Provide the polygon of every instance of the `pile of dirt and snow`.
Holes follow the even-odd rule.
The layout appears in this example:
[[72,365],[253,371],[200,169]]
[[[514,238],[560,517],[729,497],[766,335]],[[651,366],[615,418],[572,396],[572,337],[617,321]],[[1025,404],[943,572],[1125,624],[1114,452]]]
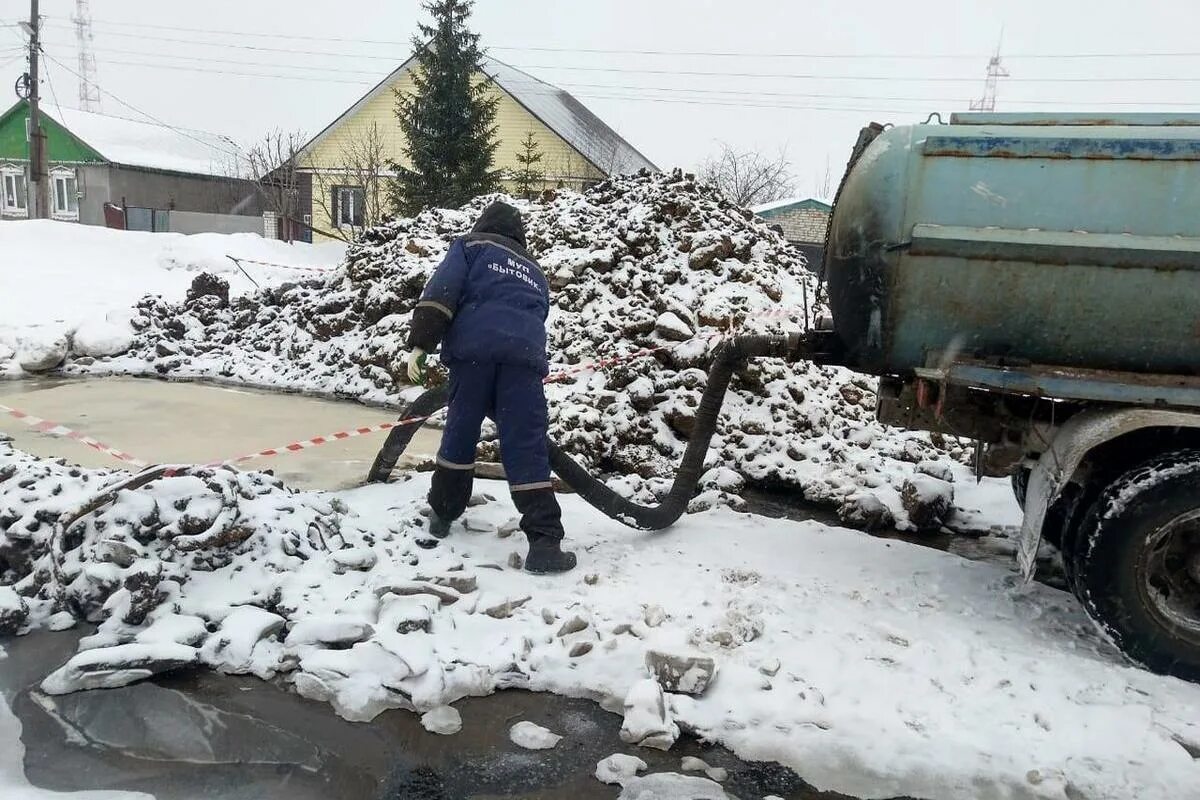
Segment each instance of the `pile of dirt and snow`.
[[[480,494],[447,540],[428,539],[420,512],[428,476],[334,494],[289,491],[267,475],[210,469],[117,491],[110,504],[92,506],[89,500],[126,474],[83,470],[22,455],[0,442],[0,634],[38,625],[65,629],[82,617],[99,624],[73,657],[47,674],[40,688],[50,694],[119,685],[190,665],[275,679],[307,697],[329,702],[347,719],[366,720],[391,707],[426,713],[429,728],[451,735],[461,723],[449,704],[463,697],[516,687],[595,699],[624,716],[621,733],[630,746],[669,748],[684,733],[728,745],[744,758],[782,761],[819,787],[862,796],[1177,798],[1200,781],[1200,688],[1128,667],[1089,624],[1071,595],[1042,586],[1019,587],[1010,571],[898,542],[718,509],[691,516],[659,536],[636,535],[570,496],[563,497],[571,545],[581,556],[576,573],[533,577],[510,566],[525,544],[511,535],[512,507]],[[639,797],[669,778],[635,779],[637,762],[596,771]],[[549,746],[553,737],[524,730],[523,746]],[[55,537],[55,520],[91,507]],[[721,775],[709,769],[685,781],[691,786]]]
[[[561,193],[546,202],[521,204],[527,221],[529,246],[555,285],[548,337],[553,371],[653,349],[598,371],[576,370],[549,386],[552,437],[589,467],[619,480],[624,490],[648,500],[666,485],[687,443],[716,340],[731,333],[800,331],[816,284],[801,255],[766,224],[680,172],[612,178],[583,194]],[[128,355],[71,369],[158,373],[175,377],[209,377],[379,401],[396,401],[404,390],[404,346],[412,307],[454,237],[467,231],[488,198],[481,198],[461,211],[433,210],[370,230],[349,250],[343,268],[327,279],[285,285],[233,299],[215,278],[180,304],[148,297],[131,320],[138,334]],[[900,494],[920,463],[934,460],[939,473],[964,454],[959,443],[889,428],[874,421],[875,382],[844,370],[762,360],[735,375],[712,447],[701,506],[734,496],[744,483],[800,489],[808,500],[841,506],[845,521],[862,526],[911,525]]]

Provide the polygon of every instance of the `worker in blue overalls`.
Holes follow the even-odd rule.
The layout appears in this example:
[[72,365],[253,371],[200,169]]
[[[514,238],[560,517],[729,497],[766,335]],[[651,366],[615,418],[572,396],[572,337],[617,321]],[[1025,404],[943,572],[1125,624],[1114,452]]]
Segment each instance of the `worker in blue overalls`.
[[491,417],[498,426],[502,462],[529,546],[525,569],[540,574],[569,571],[576,565],[576,555],[560,549],[564,534],[560,509],[551,484],[547,439],[548,418],[542,380],[548,373],[545,322],[549,309],[549,285],[540,267],[525,249],[525,227],[518,210],[499,201],[486,207],[470,234],[455,240],[427,285],[413,313],[409,343],[408,377],[415,383],[424,383],[426,355],[442,343],[441,360],[449,369],[449,399],[447,417],[429,495],[431,532],[440,539],[449,534],[451,523],[463,514],[471,496],[476,447],[484,417]]

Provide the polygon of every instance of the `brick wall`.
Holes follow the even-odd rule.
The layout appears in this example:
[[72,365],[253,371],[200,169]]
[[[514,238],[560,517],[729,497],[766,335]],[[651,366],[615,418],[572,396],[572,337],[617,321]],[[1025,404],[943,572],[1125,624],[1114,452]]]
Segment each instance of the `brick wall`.
[[783,230],[785,236],[789,241],[824,244],[829,218],[829,213],[819,209],[794,209],[784,212],[772,213],[768,216],[764,215],[771,224],[779,225]]

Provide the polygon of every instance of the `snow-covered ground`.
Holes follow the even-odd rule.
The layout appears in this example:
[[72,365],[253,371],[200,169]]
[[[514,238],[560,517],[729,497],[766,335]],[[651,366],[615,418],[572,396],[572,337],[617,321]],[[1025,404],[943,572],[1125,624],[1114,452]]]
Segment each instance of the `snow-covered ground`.
[[[102,626],[78,657],[48,679],[48,692],[143,678],[150,670],[195,662],[225,671],[280,677],[306,696],[330,701],[344,716],[365,721],[389,706],[427,712],[465,696],[513,686],[594,698],[613,710],[627,710],[629,736],[664,743],[680,729],[727,744],[745,758],[779,760],[819,787],[875,798],[905,794],[931,798],[1186,798],[1200,785],[1200,688],[1128,666],[1094,630],[1071,595],[1043,586],[1021,587],[1012,570],[818,523],[775,521],[722,509],[686,517],[673,530],[651,535],[633,533],[567,495],[564,512],[581,567],[567,576],[536,578],[514,567],[525,546],[506,498],[478,503],[444,543],[426,539],[420,511],[428,477],[337,493],[293,492],[260,473],[221,473],[156,480],[71,529],[60,559],[49,556],[49,519],[79,504],[116,476],[28,458],[0,443],[0,563],[21,594],[0,587],[0,624],[28,614],[27,624],[69,625],[48,600],[61,590]],[[338,252],[265,242],[251,237],[192,237],[122,233],[48,223],[5,223],[0,235],[0,366],[20,340],[55,335],[124,310],[146,291],[181,297],[198,269],[222,272],[236,292],[251,288],[225,254],[297,265],[335,263]],[[704,695],[667,694],[659,711],[656,688],[646,684],[648,652],[713,659],[718,673]],[[1000,481],[973,486],[960,464],[951,464],[958,507],[970,509],[972,527],[1013,524],[1014,504]],[[0,797],[21,790],[15,720],[0,709]],[[82,337],[101,346],[109,330]],[[295,277],[280,269],[267,283]],[[499,498],[504,487],[479,486]],[[12,553],[31,556],[24,569]]]
[[[120,588],[103,603],[108,619],[79,656],[43,684],[54,692],[133,680],[162,664],[198,662],[225,671],[281,676],[305,696],[329,701],[348,718],[367,721],[385,708],[434,709],[462,697],[515,687],[593,698],[615,711],[632,702],[638,739],[659,726],[658,742],[678,728],[727,745],[745,758],[779,760],[818,786],[866,797],[909,795],[931,798],[1180,798],[1200,779],[1200,688],[1127,665],[1095,631],[1070,595],[1044,586],[1021,587],[1012,570],[822,524],[775,521],[721,509],[688,517],[670,531],[649,535],[632,532],[569,496],[563,498],[571,545],[580,553],[580,567],[567,576],[535,578],[513,567],[524,546],[507,499],[478,503],[446,541],[431,547],[420,521],[426,475],[405,482],[330,494],[292,493],[240,480],[239,523],[255,531],[236,545],[197,548],[185,533],[219,513],[220,501],[195,478],[169,478],[132,493],[85,526],[63,565],[69,593],[95,612],[106,581]],[[714,659],[717,676],[703,696],[667,693],[664,720],[645,697],[646,656],[651,651]],[[66,508],[86,495],[84,485],[50,465],[31,489],[1,484],[0,514],[10,514],[19,497],[39,495],[15,530],[43,508]],[[161,531],[141,543],[125,536],[128,520],[155,507]],[[49,605],[31,599],[31,622],[44,621]],[[502,484],[482,484],[480,490],[500,495]]]
[[[0,232],[0,376],[19,374],[13,356],[25,342],[54,340],[84,324],[95,326],[109,319],[119,327],[128,319],[132,305],[146,294],[159,294],[171,300],[180,300],[197,274],[205,271],[222,275],[230,282],[232,292],[243,293],[255,287],[226,256],[300,267],[333,267],[341,260],[345,247],[340,244],[305,245],[271,241],[252,234],[184,234],[128,232],[61,222],[39,220],[3,222]],[[245,269],[260,285],[275,285],[315,274],[247,263]]]

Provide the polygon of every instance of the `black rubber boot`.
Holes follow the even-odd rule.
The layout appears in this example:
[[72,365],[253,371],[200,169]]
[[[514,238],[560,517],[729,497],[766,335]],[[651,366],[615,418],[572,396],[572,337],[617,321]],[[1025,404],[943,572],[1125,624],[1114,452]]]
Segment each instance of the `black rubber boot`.
[[524,569],[537,575],[563,572],[573,569],[577,564],[576,554],[562,551],[561,544],[564,534],[561,522],[561,509],[551,488],[511,492],[513,501],[522,516],[520,525],[527,537],[530,546]]
[[430,534],[436,538],[443,539],[449,535],[453,521],[462,516],[468,504],[473,484],[473,471],[448,469],[438,465],[433,476],[428,501],[430,508],[429,514]]
[[431,510],[429,514],[430,534],[436,538],[443,539],[447,537],[450,533],[452,521],[443,519],[437,515],[437,513]]
[[529,550],[525,563],[525,570],[534,574],[547,574],[567,572],[573,569],[577,564],[577,558],[574,552],[564,552],[561,548],[561,539],[534,534],[526,534],[529,541]]

